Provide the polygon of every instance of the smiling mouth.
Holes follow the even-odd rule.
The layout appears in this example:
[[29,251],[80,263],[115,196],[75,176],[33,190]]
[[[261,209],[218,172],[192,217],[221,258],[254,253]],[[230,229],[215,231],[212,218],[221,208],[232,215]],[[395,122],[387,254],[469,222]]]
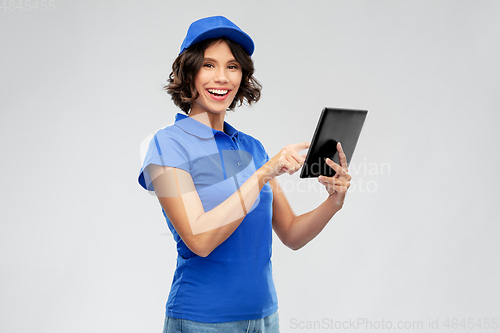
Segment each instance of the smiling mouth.
[[227,93],[228,95],[229,90],[210,89],[207,89],[207,91],[211,94],[215,96],[221,97],[226,95]]

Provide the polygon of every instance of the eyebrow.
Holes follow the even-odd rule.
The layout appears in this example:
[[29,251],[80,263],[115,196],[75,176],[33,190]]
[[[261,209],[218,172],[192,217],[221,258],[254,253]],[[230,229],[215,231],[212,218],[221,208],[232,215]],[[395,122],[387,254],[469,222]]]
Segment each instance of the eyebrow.
[[[204,61],[207,61],[218,62],[214,59],[210,58],[206,57],[208,58],[204,58]],[[234,58],[226,62],[229,63],[233,62],[237,63],[239,62]]]

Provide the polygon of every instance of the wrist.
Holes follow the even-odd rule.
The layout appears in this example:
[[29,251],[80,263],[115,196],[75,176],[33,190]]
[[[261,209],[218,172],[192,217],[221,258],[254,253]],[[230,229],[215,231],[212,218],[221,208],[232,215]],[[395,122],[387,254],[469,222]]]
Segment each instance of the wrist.
[[259,184],[262,183],[262,187],[264,185],[275,177],[275,176],[272,172],[272,168],[266,163],[260,168],[256,171],[257,177],[259,181]]
[[333,195],[329,195],[325,202],[327,202],[329,207],[335,212],[333,213],[335,213],[341,209],[342,209],[344,202],[344,200],[343,199],[340,203],[336,197],[335,194],[331,194]]

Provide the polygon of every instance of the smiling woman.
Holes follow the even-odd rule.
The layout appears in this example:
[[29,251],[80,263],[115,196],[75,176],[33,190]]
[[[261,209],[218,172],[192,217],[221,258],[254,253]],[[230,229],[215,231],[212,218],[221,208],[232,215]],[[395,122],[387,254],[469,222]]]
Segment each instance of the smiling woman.
[[278,302],[272,274],[272,234],[273,230],[284,244],[294,250],[298,250],[314,238],[342,206],[350,178],[342,148],[338,145],[341,164],[329,163],[336,172],[336,177],[326,177],[321,182],[330,195],[317,209],[299,216],[294,214],[275,177],[287,173],[292,175],[302,167],[306,157],[298,153],[310,146],[308,142],[287,145],[271,159],[260,141],[247,134],[237,130],[225,121],[226,112],[243,103],[252,104],[260,99],[261,86],[253,76],[254,66],[251,58],[254,48],[253,40],[232,22],[220,16],[198,20],[190,26],[165,88],[175,103],[185,114],[177,113],[174,124],[157,131],[150,143],[139,177],[141,187],[156,193],[168,226],[177,244],[177,264],[166,307],[164,332],[248,332],[279,333]]
[[224,113],[232,103],[238,91],[242,77],[242,71],[239,64],[233,56],[227,42],[221,40],[217,40],[206,49],[202,67],[195,76],[195,87],[199,97],[193,102],[190,114],[195,115],[205,112]]
[[[198,97],[201,91],[196,85],[196,77],[201,74],[202,67],[216,69],[212,59],[206,59],[206,49],[211,48],[213,53],[213,47],[223,48],[230,51],[231,57],[234,63],[229,65],[233,71],[239,69],[241,77],[239,83],[239,89],[235,89],[236,93],[227,108],[232,111],[237,105],[241,105],[245,102],[249,105],[259,100],[261,95],[261,85],[254,77],[254,64],[249,54],[245,51],[241,45],[226,37],[221,37],[207,39],[196,43],[179,55],[172,65],[172,71],[168,80],[168,84],[164,88],[172,97],[172,101],[187,114],[191,109],[192,104]],[[220,44],[225,44],[225,47]]]

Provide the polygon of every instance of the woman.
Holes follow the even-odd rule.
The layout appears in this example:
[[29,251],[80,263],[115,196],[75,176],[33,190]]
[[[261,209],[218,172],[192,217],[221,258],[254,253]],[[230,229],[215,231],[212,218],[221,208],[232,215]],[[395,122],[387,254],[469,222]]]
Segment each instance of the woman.
[[226,112],[245,102],[251,104],[259,100],[261,85],[253,78],[254,69],[251,57],[254,47],[252,39],[232,22],[221,16],[200,19],[190,26],[178,57],[174,62],[166,89],[175,103],[185,114],[177,113],[174,124],[158,131],[152,139],[138,180],[144,188],[155,191],[170,229],[177,244],[177,265],[167,303],[164,332],[279,332],[277,298],[272,276],[271,254],[272,229],[284,244],[294,250],[301,248],[317,235],[336,212],[341,209],[350,179],[344,154],[339,143],[338,148],[341,166],[329,160],[329,164],[336,172],[335,178],[324,177],[319,179],[329,193],[328,199],[313,211],[299,216],[295,216],[275,177],[287,173],[291,175],[300,169],[306,158],[298,153],[310,146],[308,142],[285,146],[274,158],[269,158],[263,146],[257,139],[237,130],[224,121]]

